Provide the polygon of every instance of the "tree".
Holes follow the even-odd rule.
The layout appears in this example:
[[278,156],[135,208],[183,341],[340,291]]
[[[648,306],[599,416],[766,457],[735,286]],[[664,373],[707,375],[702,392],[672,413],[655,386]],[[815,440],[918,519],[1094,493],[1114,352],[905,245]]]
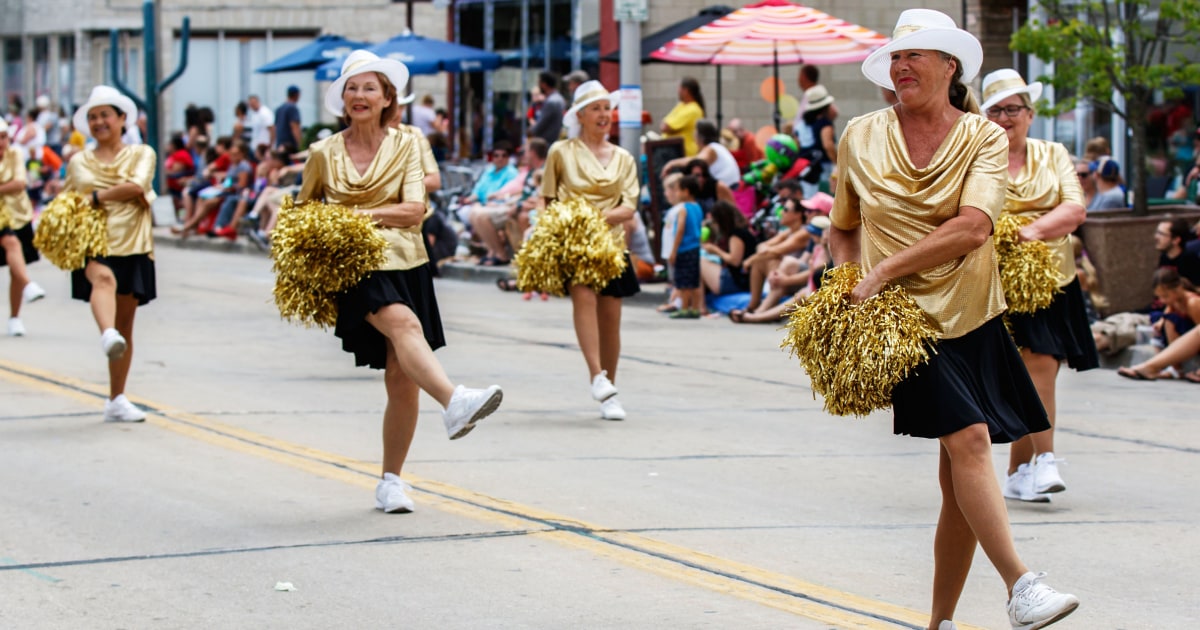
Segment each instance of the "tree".
[[[1010,46],[1015,51],[1031,54],[1054,65],[1053,75],[1037,78],[1054,87],[1056,95],[1067,95],[1053,104],[1042,106],[1042,114],[1056,115],[1073,108],[1080,97],[1125,120],[1130,132],[1130,162],[1126,172],[1133,185],[1135,215],[1147,214],[1145,159],[1149,108],[1154,91],[1163,90],[1167,96],[1180,96],[1182,86],[1200,83],[1200,63],[1185,56],[1185,52],[1194,54],[1200,45],[1200,0],[1037,0],[1046,22],[1031,19],[1014,34]],[[1124,106],[1113,103],[1113,92],[1123,95]]]

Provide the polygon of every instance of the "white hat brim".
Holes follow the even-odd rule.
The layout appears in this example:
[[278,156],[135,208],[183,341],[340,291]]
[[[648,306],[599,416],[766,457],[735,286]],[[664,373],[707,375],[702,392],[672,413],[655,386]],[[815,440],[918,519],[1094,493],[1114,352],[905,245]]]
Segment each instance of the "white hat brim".
[[1040,82],[1034,82],[1025,86],[1007,89],[999,92],[992,96],[980,106],[981,111],[985,111],[993,106],[997,103],[1017,94],[1024,93],[1028,94],[1031,103],[1036,103],[1040,98],[1043,91],[1043,84]]
[[[596,96],[573,104],[571,108],[564,114],[564,124],[569,127],[574,127],[578,126],[578,112],[590,104],[604,99],[606,97]],[[608,94],[607,98],[611,106],[616,107],[620,98],[620,91],[615,91]]]
[[126,127],[137,124],[138,110],[132,99],[118,92],[114,88],[112,93],[98,98],[93,92],[88,101],[75,110],[72,119],[75,129],[90,137],[90,130],[87,120],[88,113],[92,108],[106,105],[115,107],[125,114],[125,123]]
[[881,87],[891,90],[895,89],[890,76],[891,54],[900,50],[935,50],[945,52],[959,59],[963,66],[962,82],[966,83],[975,79],[982,65],[983,53],[981,44],[973,35],[961,29],[939,28],[927,28],[893,40],[884,46],[872,52],[862,64],[862,73],[869,80]]
[[410,104],[414,102],[416,97],[415,92],[405,96],[399,97],[397,101],[398,105],[405,106]]
[[[326,89],[324,103],[326,111],[335,116],[340,118],[345,115],[342,93],[346,83],[351,77],[372,72],[384,74],[399,93],[406,88],[409,78],[409,72],[407,68],[402,62],[391,59],[382,58],[368,62],[357,68],[350,74],[342,74]],[[398,104],[404,104],[397,98]]]

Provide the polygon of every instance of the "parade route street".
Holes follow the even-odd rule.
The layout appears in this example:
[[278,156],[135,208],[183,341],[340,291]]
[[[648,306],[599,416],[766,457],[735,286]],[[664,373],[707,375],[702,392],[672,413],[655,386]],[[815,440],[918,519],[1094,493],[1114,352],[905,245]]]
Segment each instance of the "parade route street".
[[[22,312],[29,336],[0,340],[0,628],[924,628],[930,597],[933,534],[939,506],[936,441],[892,436],[889,412],[857,420],[826,415],[798,364],[778,348],[783,333],[774,325],[735,325],[724,319],[669,320],[643,303],[624,308],[622,359],[617,381],[628,421],[601,421],[574,338],[568,300],[524,301],[489,284],[439,279],[437,290],[449,346],[436,352],[454,383],[504,386],[504,404],[463,440],[448,442],[436,402],[423,396],[421,420],[404,475],[415,489],[416,513],[387,516],[372,509],[381,453],[382,373],[355,366],[332,333],[284,323],[270,301],[273,276],[267,258],[160,247],[156,255],[159,299],[138,311],[128,395],[151,412],[145,424],[102,424],[108,372],[88,305],[70,300],[68,276],[42,261],[29,269],[49,295]],[[1048,571],[1050,585],[1079,596],[1083,606],[1055,629],[1192,629],[1200,617],[1198,550],[1200,511],[1200,386],[1182,382],[1135,382],[1098,370],[1060,376],[1058,453],[1068,489],[1047,505],[1008,504],[1018,551],[1033,571]],[[955,618],[960,628],[1006,628],[1004,586],[980,550]],[[998,476],[1007,462],[1007,446],[994,449]]]

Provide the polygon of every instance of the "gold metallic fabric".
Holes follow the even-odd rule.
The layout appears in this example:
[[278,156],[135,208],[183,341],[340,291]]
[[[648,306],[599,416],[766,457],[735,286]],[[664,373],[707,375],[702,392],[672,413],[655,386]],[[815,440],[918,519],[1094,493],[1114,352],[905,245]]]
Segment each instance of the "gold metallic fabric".
[[108,219],[109,256],[125,256],[153,253],[152,219],[151,204],[156,198],[153,188],[157,158],[155,152],[148,145],[127,145],[120,150],[114,160],[108,163],[100,161],[90,149],[75,155],[69,160],[64,190],[78,193],[88,199],[93,191],[102,191],[126,183],[135,183],[143,189],[143,195],[124,201],[102,203]]
[[[969,205],[986,213],[994,224],[1003,206],[1007,164],[1007,139],[1002,129],[979,115],[964,114],[954,124],[927,166],[919,169],[912,164],[897,115],[891,107],[851,120],[839,144],[838,164],[841,169],[831,219],[833,226],[843,230],[861,229],[861,262],[865,273],[886,258],[912,246]],[[941,338],[960,338],[1005,310],[993,242],[989,241],[964,256],[895,280],[937,324]]]
[[[1027,139],[1027,154],[1025,164],[1015,179],[1008,180],[1003,213],[1034,220],[1051,211],[1059,205],[1068,202],[1084,205],[1084,196],[1074,165],[1066,149],[1062,144],[1035,139]],[[1059,276],[1058,287],[1064,287],[1076,278],[1074,254],[1068,234],[1058,238],[1045,241],[1055,257]]]
[[[360,175],[347,152],[343,134],[338,133],[310,146],[310,154],[304,168],[302,186],[296,198],[297,206],[309,201],[322,201],[355,209],[372,209],[404,202],[424,203],[426,198],[419,144],[414,136],[389,128],[387,134],[366,172]],[[391,228],[377,227],[389,245],[384,262],[378,270],[406,270],[425,264],[428,259],[419,224],[406,228]]]
[[[23,190],[13,194],[0,196],[0,214],[7,210],[8,220],[6,225],[15,231],[24,227],[33,219],[33,208],[27,193]],[[10,147],[5,153],[0,163],[0,185],[14,181],[26,182],[26,170],[19,153],[16,149]]]
[[[640,191],[637,166],[633,157],[624,149],[614,146],[612,158],[607,166],[603,166],[582,140],[577,138],[553,143],[545,163],[542,184],[542,194],[549,201],[567,201],[579,198],[585,201],[601,213],[620,206],[637,209]],[[619,224],[610,229],[624,244],[624,231]]]

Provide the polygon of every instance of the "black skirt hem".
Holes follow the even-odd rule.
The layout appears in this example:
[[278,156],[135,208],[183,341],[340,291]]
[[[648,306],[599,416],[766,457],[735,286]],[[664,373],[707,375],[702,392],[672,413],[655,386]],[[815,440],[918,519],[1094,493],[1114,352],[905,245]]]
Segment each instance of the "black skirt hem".
[[433,351],[445,346],[444,333],[433,285],[433,277],[428,265],[423,264],[413,269],[376,271],[371,273],[356,285],[338,296],[337,301],[338,313],[334,333],[342,342],[343,350],[354,355],[356,366],[365,366],[375,369],[386,369],[389,342],[386,337],[367,321],[366,317],[392,304],[403,304],[409,307],[419,320],[425,339]]
[[1020,347],[1037,354],[1051,355],[1060,361],[1066,361],[1069,367],[1077,371],[1084,371],[1099,367],[1099,358],[1087,317],[1086,308],[1079,280],[1075,279],[1063,288],[1048,307],[1032,313],[1009,313],[1007,317],[1014,341]]
[[1000,317],[995,317],[964,337],[940,340],[929,362],[919,367],[893,389],[894,434],[928,438],[939,438],[975,424],[986,423],[993,443],[1010,443],[1032,433],[1050,429],[1048,418],[1019,353]]
[[[138,306],[144,306],[156,298],[156,275],[154,261],[149,254],[137,254],[129,256],[119,256],[99,257],[91,259],[110,268],[114,275],[117,285],[116,295],[131,295],[138,299]],[[92,286],[83,269],[71,271],[72,298],[86,302],[90,301]]]
[[[34,237],[34,232],[32,223],[28,223],[24,227],[14,230],[10,228],[5,228],[0,231],[0,236],[11,234],[16,236],[21,245],[24,257],[24,261],[27,265],[40,260],[40,255],[33,243]],[[7,257],[2,253],[0,253],[0,267],[7,266]]]

